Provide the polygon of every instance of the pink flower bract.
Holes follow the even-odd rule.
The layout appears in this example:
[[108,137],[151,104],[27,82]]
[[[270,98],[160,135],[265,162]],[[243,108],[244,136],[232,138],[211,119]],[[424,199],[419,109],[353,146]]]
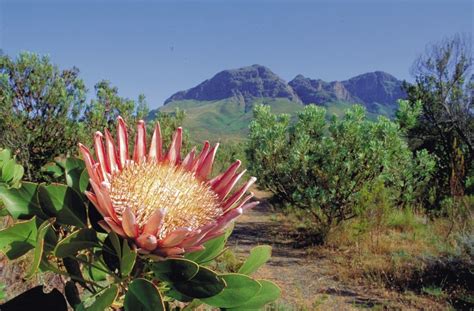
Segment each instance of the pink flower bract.
[[102,133],[96,132],[94,139],[95,159],[84,145],[79,144],[89,175],[92,191],[86,191],[86,195],[104,218],[98,223],[108,231],[113,231],[123,237],[134,241],[140,252],[155,254],[164,257],[182,256],[184,253],[202,250],[204,242],[223,234],[228,224],[241,214],[244,210],[255,206],[258,202],[248,202],[254,194],[245,194],[256,179],[253,177],[233,193],[232,190],[245,171],[238,172],[241,162],[237,160],[224,172],[213,179],[209,179],[218,144],[211,148],[209,142],[205,142],[198,155],[194,147],[189,154],[181,159],[182,129],[178,128],[173,136],[172,142],[167,152],[163,150],[162,138],[159,123],[155,127],[148,150],[147,145],[146,129],[144,121],[138,122],[133,154],[130,158],[126,125],[123,119],[119,116],[117,131],[117,145],[109,131],[105,129],[105,139]]

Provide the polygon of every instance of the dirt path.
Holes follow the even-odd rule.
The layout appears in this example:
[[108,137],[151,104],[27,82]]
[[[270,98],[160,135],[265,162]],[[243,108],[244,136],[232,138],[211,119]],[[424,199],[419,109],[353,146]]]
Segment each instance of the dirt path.
[[272,214],[267,203],[263,202],[259,206],[240,217],[230,238],[229,244],[238,256],[247,255],[251,248],[260,244],[272,245],[272,259],[256,273],[257,277],[269,279],[277,283],[282,289],[282,298],[278,305],[284,310],[357,310],[374,307],[378,309],[393,308],[398,309],[392,303],[383,298],[378,297],[374,298],[373,293],[359,286],[346,286],[337,281],[334,265],[329,258],[313,254],[308,256],[304,248],[295,248],[294,241],[284,230],[284,225],[272,219]]

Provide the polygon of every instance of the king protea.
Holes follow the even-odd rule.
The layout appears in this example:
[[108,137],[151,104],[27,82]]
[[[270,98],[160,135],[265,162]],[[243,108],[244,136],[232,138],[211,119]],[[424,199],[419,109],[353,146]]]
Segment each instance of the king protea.
[[251,185],[257,180],[253,177],[235,192],[231,191],[245,172],[237,172],[241,162],[237,160],[223,173],[209,180],[218,145],[211,147],[207,140],[197,155],[195,147],[182,159],[181,155],[182,137],[182,128],[177,128],[167,153],[163,148],[161,132],[159,124],[155,127],[148,150],[145,124],[142,120],[138,122],[133,154],[129,155],[127,128],[123,119],[119,116],[116,145],[109,131],[105,128],[105,136],[100,132],[95,132],[94,143],[96,160],[85,146],[79,144],[90,179],[92,191],[85,193],[103,217],[100,223],[102,227],[134,242],[140,252],[154,254],[165,257],[176,256],[203,249],[203,243],[224,233],[226,226],[246,209],[255,206],[258,202],[249,202],[253,195],[245,195]]

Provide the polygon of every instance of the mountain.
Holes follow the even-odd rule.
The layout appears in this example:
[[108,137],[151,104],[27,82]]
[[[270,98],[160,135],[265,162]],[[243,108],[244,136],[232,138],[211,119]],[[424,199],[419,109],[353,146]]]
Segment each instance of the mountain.
[[291,87],[282,79],[268,68],[260,65],[253,65],[251,66],[229,70],[225,70],[218,73],[213,77],[188,90],[177,92],[165,101],[165,105],[173,101],[186,100],[192,100],[205,101],[220,100],[230,98],[235,98],[246,103],[246,107],[254,100],[258,98],[284,98],[299,103],[301,101]]
[[359,75],[344,81],[340,81],[326,82],[320,79],[313,79],[307,78],[301,75],[297,76],[288,84],[293,88],[304,104],[310,104],[327,105],[333,102],[338,101],[363,104],[369,111],[376,112],[382,107],[392,110],[396,108],[396,103],[398,99],[407,97],[402,89],[402,81],[387,73],[381,71],[377,71]]
[[167,112],[174,112],[177,108],[185,110],[186,117],[184,126],[192,133],[192,138],[197,141],[208,139],[215,141],[223,141],[227,140],[238,141],[245,139],[252,116],[252,107],[257,104],[269,105],[274,113],[286,113],[295,118],[297,113],[303,109],[304,105],[312,103],[326,107],[328,117],[333,114],[342,115],[346,109],[356,103],[364,105],[367,109],[369,118],[375,119],[378,115],[393,116],[397,106],[396,100],[406,96],[401,89],[402,82],[391,75],[380,71],[362,74],[347,80],[327,82],[320,79],[313,79],[298,75],[291,81],[287,83],[267,67],[259,65],[253,65],[246,67],[221,71],[209,79],[190,89],[177,92],[167,99],[162,107],[150,112],[148,119],[154,119],[158,111]]

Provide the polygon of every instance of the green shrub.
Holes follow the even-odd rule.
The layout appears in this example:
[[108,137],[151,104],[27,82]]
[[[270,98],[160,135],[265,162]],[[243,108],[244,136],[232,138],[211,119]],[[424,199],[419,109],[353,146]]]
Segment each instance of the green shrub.
[[430,168],[433,164],[433,159],[423,151],[416,155],[413,161],[398,124],[380,116],[377,122],[367,121],[365,109],[357,105],[348,110],[343,118],[339,119],[334,116],[327,123],[325,108],[309,105],[300,113],[295,124],[291,124],[288,115],[273,115],[267,106],[257,106],[254,111],[254,119],[251,123],[247,149],[248,163],[251,172],[259,178],[259,184],[274,193],[277,198],[307,212],[313,218],[323,237],[333,225],[358,215],[357,201],[364,187],[370,187],[375,181],[382,180],[392,191],[392,200],[403,206],[415,202],[430,176]]

